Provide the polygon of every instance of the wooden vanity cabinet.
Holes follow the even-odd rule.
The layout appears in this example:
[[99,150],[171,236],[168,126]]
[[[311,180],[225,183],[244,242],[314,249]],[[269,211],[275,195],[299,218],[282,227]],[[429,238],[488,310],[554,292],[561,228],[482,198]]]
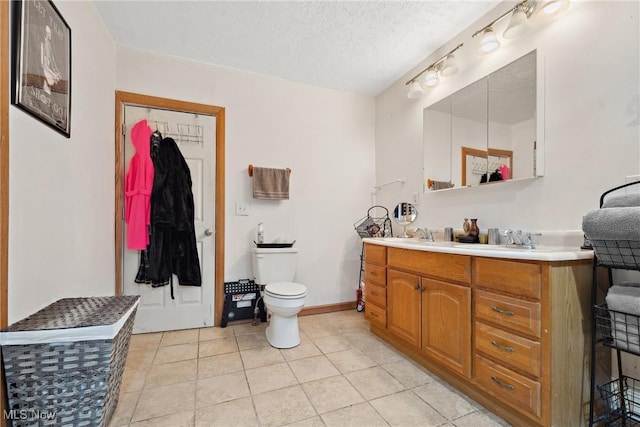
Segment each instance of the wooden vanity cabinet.
[[[375,299],[366,301],[366,310],[384,310],[385,327],[370,315],[372,332],[384,339],[461,391],[515,426],[583,426],[588,421],[590,325],[591,260],[555,261],[516,260],[431,252],[365,244],[385,248],[386,299],[384,305]],[[378,269],[383,265],[366,263],[365,268]],[[372,281],[373,286],[383,287],[381,283]]]
[[[388,247],[387,294],[387,323],[389,331],[447,368],[467,377],[471,377],[471,290],[468,284],[470,277],[470,257],[466,256],[423,252]],[[444,280],[449,277],[454,277],[464,282],[460,284]]]
[[387,325],[387,276],[386,267],[387,247],[376,245],[365,244],[364,248],[365,282],[365,317],[373,324],[385,329]]

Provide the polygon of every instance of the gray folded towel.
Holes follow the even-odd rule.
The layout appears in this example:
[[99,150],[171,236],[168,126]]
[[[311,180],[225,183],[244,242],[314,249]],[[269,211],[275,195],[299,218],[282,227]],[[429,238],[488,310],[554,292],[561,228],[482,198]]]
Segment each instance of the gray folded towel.
[[626,284],[624,285],[615,285],[609,288],[607,295],[605,299],[609,309],[638,316],[640,316],[640,288],[635,286],[630,286]]
[[614,196],[605,198],[603,203],[602,208],[625,207],[635,207],[640,206],[640,194],[629,194],[627,195]]
[[289,181],[290,169],[284,169],[266,168],[258,167],[253,167],[253,196],[255,199],[276,200],[289,200]]
[[636,352],[640,352],[640,322],[640,287],[626,285],[613,285],[609,290],[605,299],[609,310],[611,311],[611,330],[615,345],[619,348]]
[[583,218],[582,229],[589,240],[623,240],[640,241],[640,206],[638,207],[627,207],[605,208],[592,211],[586,214]]

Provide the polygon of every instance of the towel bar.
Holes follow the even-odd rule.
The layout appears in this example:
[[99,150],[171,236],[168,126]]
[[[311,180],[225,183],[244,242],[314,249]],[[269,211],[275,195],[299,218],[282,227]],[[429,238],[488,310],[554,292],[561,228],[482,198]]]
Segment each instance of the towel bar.
[[[248,167],[248,174],[251,178],[253,175],[253,170],[254,166],[251,164],[249,164]],[[292,171],[290,167],[289,169],[287,166],[286,170],[287,170],[290,175]]]

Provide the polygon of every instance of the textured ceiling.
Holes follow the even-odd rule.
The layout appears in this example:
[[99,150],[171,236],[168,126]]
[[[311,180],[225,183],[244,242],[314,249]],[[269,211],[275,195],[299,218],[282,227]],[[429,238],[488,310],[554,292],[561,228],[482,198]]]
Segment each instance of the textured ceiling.
[[170,55],[273,76],[305,84],[375,96],[394,82],[477,19],[497,5],[500,1],[460,0],[397,1],[135,1],[95,0],[96,5],[117,45]]

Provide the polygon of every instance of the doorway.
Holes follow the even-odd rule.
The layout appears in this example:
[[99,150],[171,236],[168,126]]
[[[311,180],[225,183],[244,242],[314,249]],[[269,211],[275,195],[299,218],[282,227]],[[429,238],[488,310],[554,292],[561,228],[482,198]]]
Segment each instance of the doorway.
[[[219,325],[223,306],[224,236],[224,108],[124,92],[116,92],[116,198],[115,202],[116,262],[116,294],[140,294],[141,300],[136,318],[135,333]],[[146,284],[136,284],[134,280],[138,267],[139,252],[126,249],[125,235],[126,225],[123,220],[124,204],[124,178],[130,157],[133,153],[129,133],[131,126],[145,118],[150,127],[163,133],[164,137],[172,137],[177,143],[191,170],[196,215],[194,221],[203,281],[201,287],[180,286],[174,281],[175,299],[171,299],[169,286],[154,288]]]

